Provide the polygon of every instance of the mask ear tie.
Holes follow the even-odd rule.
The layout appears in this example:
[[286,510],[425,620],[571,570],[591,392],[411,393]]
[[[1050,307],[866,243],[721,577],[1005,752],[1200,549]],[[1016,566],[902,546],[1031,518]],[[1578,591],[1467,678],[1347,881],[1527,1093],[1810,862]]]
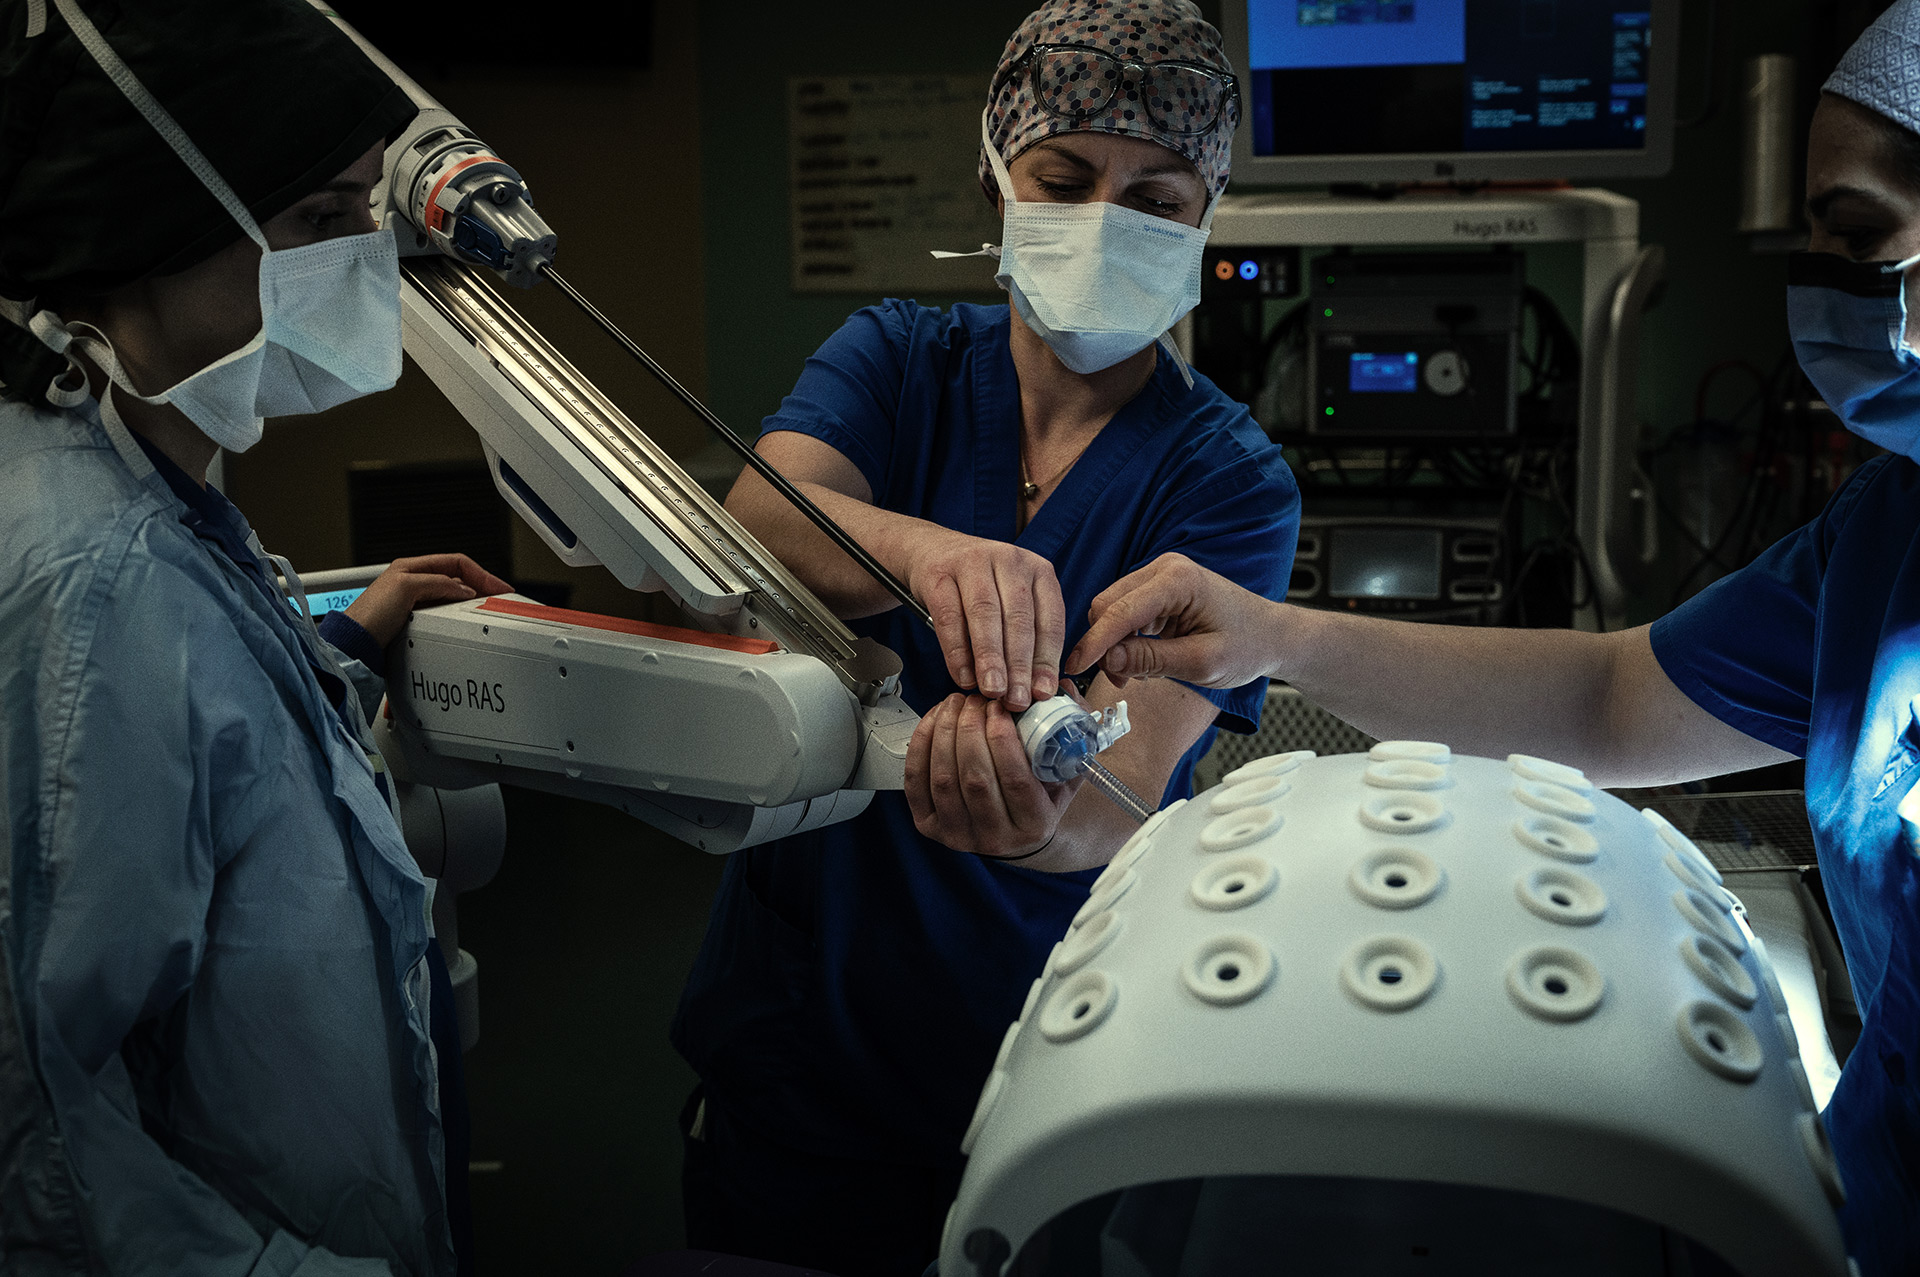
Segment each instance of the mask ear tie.
[[32,39],[44,33],[47,26],[47,12],[45,0],[27,0],[27,19],[25,38]]
[[29,331],[54,353],[65,360],[67,368],[51,381],[45,393],[46,402],[57,408],[70,410],[90,398],[90,382],[85,370],[72,350],[73,334],[52,312],[43,309],[32,314],[26,324]]
[[1188,363],[1169,332],[1161,336],[1158,340],[1159,344],[1169,356],[1183,379],[1187,388],[1191,389],[1194,385],[1194,378]]
[[[264,253],[271,251],[262,231],[244,203],[111,46],[75,0],[53,0],[58,9],[81,44],[105,74],[147,121]],[[44,27],[44,0],[37,1]]]

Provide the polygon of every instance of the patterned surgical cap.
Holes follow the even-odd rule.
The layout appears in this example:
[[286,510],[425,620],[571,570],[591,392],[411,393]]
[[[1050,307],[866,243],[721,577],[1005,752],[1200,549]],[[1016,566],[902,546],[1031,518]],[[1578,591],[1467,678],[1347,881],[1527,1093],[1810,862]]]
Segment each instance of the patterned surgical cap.
[[[1213,197],[1225,190],[1230,174],[1230,142],[1240,116],[1236,98],[1213,127],[1205,134],[1173,134],[1156,127],[1143,112],[1118,96],[1106,110],[1085,119],[1066,119],[1049,114],[1035,99],[1029,74],[1009,72],[1035,44],[1082,44],[1144,62],[1170,60],[1194,63],[1231,73],[1219,33],[1189,0],[1053,0],[1028,16],[1010,38],[995,73],[988,125],[989,137],[1008,165],[1023,151],[1044,138],[1068,132],[1102,132],[1142,138],[1159,144],[1192,162]],[[998,190],[983,145],[978,166],[982,185],[989,193]]]
[[1920,0],[1897,0],[1853,44],[1822,88],[1875,111],[1916,133],[1920,133]]

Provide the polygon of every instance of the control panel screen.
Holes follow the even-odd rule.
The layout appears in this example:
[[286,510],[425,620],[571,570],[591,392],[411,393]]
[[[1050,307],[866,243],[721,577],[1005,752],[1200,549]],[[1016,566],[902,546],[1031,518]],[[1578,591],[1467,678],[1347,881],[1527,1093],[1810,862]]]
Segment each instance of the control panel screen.
[[1641,150],[1645,147],[1652,24],[1651,0],[1238,0],[1246,4],[1250,115],[1255,156],[1399,155],[1499,151]]
[[1328,592],[1332,597],[1434,600],[1441,596],[1442,531],[1429,528],[1365,527],[1335,527],[1329,531]]
[[1414,393],[1417,389],[1419,358],[1417,351],[1386,353],[1352,353],[1349,358],[1349,391],[1353,393]]
[[[335,590],[308,592],[307,599],[311,615],[317,620],[329,612],[343,611],[364,592],[365,586]],[[290,605],[298,612],[297,600],[289,599]]]

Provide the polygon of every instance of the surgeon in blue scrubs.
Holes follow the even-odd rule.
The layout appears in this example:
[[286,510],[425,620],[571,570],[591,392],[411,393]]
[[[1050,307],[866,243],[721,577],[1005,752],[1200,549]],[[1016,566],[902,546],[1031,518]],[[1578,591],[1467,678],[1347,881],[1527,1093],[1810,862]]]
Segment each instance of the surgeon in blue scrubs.
[[[1058,666],[1094,595],[1128,572],[1176,549],[1262,596],[1282,596],[1298,522],[1293,478],[1245,411],[1158,341],[1197,300],[1205,222],[1226,181],[1238,96],[1216,32],[1187,0],[1057,0],[1028,17],[1006,45],[983,118],[981,185],[1005,221],[997,273],[1012,306],[933,308],[895,300],[859,312],[809,360],[796,388],[765,425],[760,450],[913,589],[937,620],[923,626],[749,472],[727,505],[844,617],[903,657],[903,696],[926,715],[912,744],[905,795],[881,793],[860,819],[733,855],[675,1026],[675,1042],[703,1079],[687,1114],[686,1204],[690,1245],[815,1267],[842,1276],[919,1274],[933,1256],[962,1165],[959,1144],[997,1046],[1049,952],[1134,824],[1097,791],[1037,782],[1013,729],[1016,713],[1061,691]],[[1213,690],[1163,682],[1132,689],[1132,732],[1105,755],[1113,771],[1151,800],[1181,798],[1218,722],[1245,732],[1257,722],[1264,680]],[[1120,697],[1099,677],[1084,692],[1097,705]],[[958,288],[980,264],[954,263]]]
[[1789,265],[1788,320],[1797,355],[1814,386],[1852,430],[1891,453],[1862,466],[1817,519],[1653,625],[1614,634],[1431,627],[1304,610],[1256,597],[1188,559],[1173,555],[1122,581],[1093,602],[1094,624],[1067,661],[1070,671],[1098,664],[1116,682],[1155,675],[1226,687],[1263,674],[1283,678],[1344,719],[1377,736],[1437,738],[1471,754],[1533,753],[1579,765],[1604,786],[1640,786],[1701,778],[1799,757],[1806,759],[1806,796],[1824,882],[1865,1024],[1825,1115],[1847,1188],[1842,1229],[1863,1277],[1920,1274],[1920,466],[1920,151],[1920,0],[1899,0],[1857,42],[1825,85],[1809,139],[1806,209],[1813,240]]

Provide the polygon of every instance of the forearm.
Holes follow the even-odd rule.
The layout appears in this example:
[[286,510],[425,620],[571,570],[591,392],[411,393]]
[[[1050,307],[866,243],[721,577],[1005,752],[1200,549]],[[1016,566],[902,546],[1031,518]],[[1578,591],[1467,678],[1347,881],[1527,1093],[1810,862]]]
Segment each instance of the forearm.
[[1415,624],[1277,604],[1237,587],[1178,554],[1168,554],[1095,597],[1093,623],[1067,660],[1071,672],[1098,662],[1105,673],[1126,681],[1180,678],[1207,687],[1236,687],[1262,675],[1285,680],[1321,707],[1378,738],[1438,740],[1463,753],[1496,757],[1517,751],[1578,766],[1602,786],[1646,785],[1701,778],[1783,761],[1791,756],[1740,731],[1700,706],[1668,676],[1653,648],[1651,626],[1607,634]]
[[[871,616],[898,606],[898,601],[849,555],[754,471],[745,471],[727,498],[727,508],[842,620]],[[911,538],[933,528],[920,520],[888,511],[817,483],[796,480],[794,485],[893,573],[904,580],[907,573],[906,549]]]
[[1582,768],[1596,784],[1612,787],[1676,783],[1785,761],[1793,757],[1729,726],[1695,703],[1667,677],[1654,653],[1648,627],[1611,633],[1421,625],[1277,606],[1266,634],[1274,676],[1287,680],[1314,702],[1376,738],[1440,740],[1461,753],[1494,757],[1525,752]]
[[1442,740],[1460,753],[1502,757],[1513,751],[1540,755],[1599,773],[1617,770],[1622,752],[1621,721],[1612,710],[1619,636],[1560,630],[1525,630],[1420,624],[1306,609],[1272,604],[1273,623],[1266,630],[1271,670],[1316,704],[1371,735],[1384,739]]

